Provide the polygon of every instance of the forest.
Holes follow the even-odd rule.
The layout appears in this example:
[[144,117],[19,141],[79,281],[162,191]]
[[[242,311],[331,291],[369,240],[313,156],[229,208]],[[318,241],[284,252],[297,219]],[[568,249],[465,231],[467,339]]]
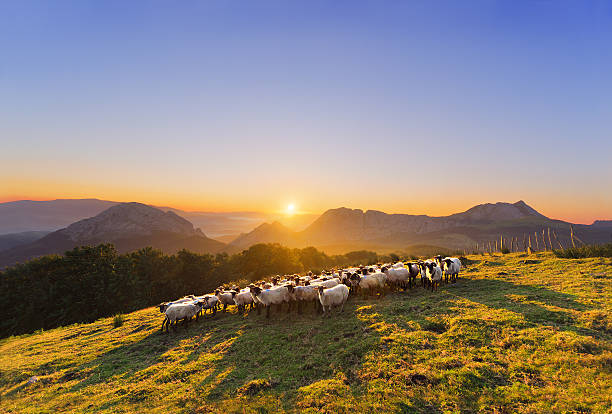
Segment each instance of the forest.
[[359,264],[373,264],[380,260],[394,260],[397,256],[380,256],[370,251],[355,251],[340,255],[329,256],[313,247],[293,249],[277,244],[257,244],[235,255],[219,254],[199,254],[183,250],[171,256],[150,247],[120,255],[112,244],[101,244],[96,246],[82,246],[67,252],[63,255],[47,255],[6,269],[0,273],[0,300],[3,304],[4,316],[0,322],[0,337],[23,334],[75,323],[91,322],[99,318],[132,311],[150,306],[188,294],[202,294],[211,292],[219,286],[230,281],[242,284],[276,274],[291,274],[310,270],[317,272],[329,267]]

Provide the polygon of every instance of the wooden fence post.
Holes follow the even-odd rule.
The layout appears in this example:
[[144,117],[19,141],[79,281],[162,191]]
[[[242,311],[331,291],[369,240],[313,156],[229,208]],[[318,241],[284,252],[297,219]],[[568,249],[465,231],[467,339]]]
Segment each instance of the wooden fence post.
[[548,229],[548,239],[551,252],[554,249],[551,238],[551,231],[549,226]]
[[564,248],[558,237],[556,233],[557,232],[553,230],[553,235],[557,243],[562,250],[564,249]]

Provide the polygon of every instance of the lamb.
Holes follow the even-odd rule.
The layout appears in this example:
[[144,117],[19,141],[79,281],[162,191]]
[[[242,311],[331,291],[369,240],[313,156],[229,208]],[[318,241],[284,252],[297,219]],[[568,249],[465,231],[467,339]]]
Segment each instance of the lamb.
[[444,272],[448,282],[449,278],[452,283],[455,283],[461,268],[461,261],[457,258],[446,257],[446,258],[442,260]]
[[238,309],[239,313],[243,312],[248,305],[252,310],[254,303],[253,298],[249,288],[245,288],[239,292],[233,291],[231,292],[234,302]]
[[340,312],[342,312],[349,295],[349,288],[345,285],[342,284],[326,289],[322,286],[318,286],[318,292],[319,300],[322,306],[324,315],[327,307],[328,314],[330,314],[332,307],[341,306]]
[[162,324],[161,328],[163,333],[164,328],[164,324],[166,327],[166,331],[169,332],[169,326],[173,324],[176,326],[176,322],[179,320],[183,320],[185,324],[194,316],[196,316],[196,320],[198,314],[202,308],[202,302],[198,301],[193,303],[179,303],[173,304],[167,307],[165,311],[165,318]]
[[[252,297],[259,303],[266,308],[266,318],[269,318],[270,310],[271,305],[279,305],[279,310],[281,309],[284,302],[289,302],[290,298],[288,288],[285,286],[275,286],[269,289],[262,290],[260,287],[254,286],[249,287]],[[260,313],[260,309],[258,306],[258,314]]]

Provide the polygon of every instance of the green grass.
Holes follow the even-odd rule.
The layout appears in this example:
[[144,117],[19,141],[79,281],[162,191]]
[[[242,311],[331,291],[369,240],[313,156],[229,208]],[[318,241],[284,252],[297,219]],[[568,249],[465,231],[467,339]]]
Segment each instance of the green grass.
[[[582,412],[605,413],[612,410],[612,262],[609,258],[561,259],[548,252],[529,256],[514,253],[505,255],[468,256],[471,261],[458,282],[433,293],[419,288],[378,299],[351,298],[343,314],[324,319],[309,310],[302,315],[273,313],[269,320],[255,313],[239,317],[235,311],[193,323],[168,334],[159,333],[162,317],[154,307],[124,315],[124,324],[116,328],[112,317],[87,324],[76,325],[0,340],[0,412],[31,413],[71,411],[75,412],[254,413],[291,411],[339,413],[346,412],[481,412],[501,413]],[[27,384],[34,375],[39,381]]]

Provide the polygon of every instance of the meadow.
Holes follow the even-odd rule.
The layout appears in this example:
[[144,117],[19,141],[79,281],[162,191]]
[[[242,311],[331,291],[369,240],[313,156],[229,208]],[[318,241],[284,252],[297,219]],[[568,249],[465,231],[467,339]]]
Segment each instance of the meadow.
[[11,413],[98,412],[131,413],[154,412],[163,413],[270,413],[286,411],[328,413],[364,412],[445,413],[527,413],[562,412],[607,413],[612,409],[612,258],[564,259],[545,252],[528,255],[520,253],[468,256],[469,262],[457,283],[444,285],[436,293],[419,288],[375,298],[350,297],[344,312],[325,319],[310,309],[302,315],[273,312],[269,320],[255,312],[239,316],[234,309],[163,334],[159,331],[162,320],[158,308],[148,308],[126,314],[120,322],[111,317],[0,340],[0,411]]

